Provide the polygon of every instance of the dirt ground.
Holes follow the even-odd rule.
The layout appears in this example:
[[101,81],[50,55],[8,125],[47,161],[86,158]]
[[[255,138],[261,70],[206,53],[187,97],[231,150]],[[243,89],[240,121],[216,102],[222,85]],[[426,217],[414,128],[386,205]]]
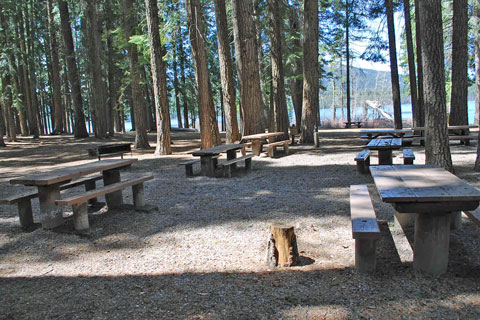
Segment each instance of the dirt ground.
[[[354,158],[361,148],[358,129],[322,130],[319,149],[309,145],[291,145],[291,155],[274,158],[254,157],[252,171],[247,173],[240,169],[231,179],[199,177],[186,178],[184,168],[179,163],[193,157],[187,152],[199,149],[199,132],[173,132],[173,156],[154,157],[152,150],[126,155],[140,160],[122,174],[122,178],[142,173],[151,173],[155,178],[145,184],[146,202],[159,208],[152,212],[136,212],[130,209],[102,210],[90,213],[90,229],[82,234],[74,231],[69,208],[65,208],[65,224],[53,230],[36,229],[27,233],[20,228],[16,206],[0,206],[0,319],[480,319],[480,228],[464,215],[462,228],[452,231],[448,272],[438,278],[414,272],[407,252],[398,252],[391,231],[394,209],[380,200],[370,175],[356,173]],[[104,140],[92,138],[77,140],[70,136],[46,136],[36,141],[24,137],[0,150],[0,198],[31,189],[7,183],[12,177],[95,160],[88,157],[86,149],[100,144],[134,140],[134,136],[130,133]],[[382,233],[377,249],[377,271],[371,275],[358,274],[354,268],[354,249],[349,212],[349,188],[350,184],[368,184]],[[273,223],[294,224],[301,258],[299,266],[268,270],[265,263],[269,226]],[[480,174],[472,170],[476,154],[476,143],[463,147],[452,142],[451,146],[456,175],[480,188]],[[413,145],[417,165],[425,162],[422,147]],[[132,203],[131,190],[123,191],[125,203]],[[402,164],[401,152],[395,152],[394,164]],[[38,200],[33,200],[34,216],[38,213]],[[412,230],[407,230],[408,241],[413,242]],[[150,137],[153,147],[155,139],[153,133]],[[81,192],[81,187],[68,192]]]

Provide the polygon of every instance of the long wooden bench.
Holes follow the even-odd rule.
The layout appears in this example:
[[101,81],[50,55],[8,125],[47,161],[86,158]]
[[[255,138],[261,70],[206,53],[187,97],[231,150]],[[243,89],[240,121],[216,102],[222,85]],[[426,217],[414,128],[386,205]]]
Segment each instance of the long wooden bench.
[[[31,199],[38,198],[38,191],[32,191],[14,195],[0,200],[0,204],[11,205],[17,204],[18,211],[21,229],[27,230],[31,228],[34,224],[32,210]],[[61,191],[69,189],[75,187],[83,185],[85,186],[85,190],[88,191],[92,190],[96,188],[96,181],[102,179],[102,175],[97,175],[93,176],[89,176],[69,182],[60,186]],[[96,197],[89,200],[92,204],[96,203]]]
[[415,157],[414,153],[412,149],[411,149],[406,148],[402,149],[404,161],[405,166],[406,165],[413,165],[415,158]]
[[88,191],[84,193],[76,195],[63,199],[56,200],[55,203],[60,206],[67,206],[71,205],[73,208],[73,221],[75,230],[84,230],[89,228],[87,205],[87,201],[96,197],[119,191],[131,186],[132,187],[133,199],[134,205],[136,209],[141,209],[145,207],[145,202],[143,182],[153,179],[153,175],[148,175],[129,180],[122,181],[115,183],[93,190]]
[[236,163],[242,162],[240,161],[245,161],[245,169],[249,171],[252,167],[252,159],[254,156],[254,154],[249,154],[241,157],[235,158],[224,162],[220,165],[223,169],[223,176],[229,178],[231,178],[232,166],[233,168]]
[[113,156],[120,155],[123,160],[123,155],[126,153],[130,153],[132,152],[131,147],[131,143],[121,143],[119,144],[112,144],[104,145],[93,148],[87,149],[89,155],[93,157],[98,157],[98,161],[99,159],[100,161],[102,156]]
[[284,150],[286,155],[288,155],[289,151],[289,140],[284,140],[282,141],[278,141],[263,145],[263,146],[267,148],[267,156],[272,157],[274,156],[274,151],[277,149],[275,148],[280,146],[283,147]]
[[355,158],[357,170],[360,173],[364,174],[368,174],[369,173],[370,159],[370,150],[368,149],[363,149]]
[[381,238],[381,235],[368,189],[366,185],[350,185],[350,206],[352,226],[352,231],[353,239],[355,239],[355,268],[360,272],[374,272],[376,265],[376,257],[375,253],[377,240]]
[[[193,165],[197,163],[201,164],[199,163],[202,161],[198,158],[199,159],[194,159],[177,164],[179,165],[183,165],[185,166],[186,174],[187,177],[192,177],[194,176],[193,169]],[[220,156],[221,155],[218,155],[211,157],[215,160],[213,161],[217,161]]]

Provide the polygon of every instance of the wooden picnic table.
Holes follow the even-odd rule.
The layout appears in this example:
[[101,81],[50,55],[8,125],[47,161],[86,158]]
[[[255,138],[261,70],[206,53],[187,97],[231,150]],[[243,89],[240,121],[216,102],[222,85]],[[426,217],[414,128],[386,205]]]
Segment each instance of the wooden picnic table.
[[415,214],[414,257],[413,267],[417,270],[436,275],[446,272],[448,261],[450,226],[451,214],[460,211],[473,210],[478,207],[480,199],[480,190],[470,185],[444,169],[433,165],[392,165],[388,166],[376,166],[369,168],[382,201],[392,204],[396,211],[405,214]]
[[[121,181],[120,172],[121,168],[129,166],[139,159],[110,159],[86,163],[84,164],[55,169],[47,172],[29,175],[11,179],[10,184],[20,184],[28,186],[37,186],[40,204],[40,218],[43,228],[53,228],[63,223],[62,214],[62,207],[55,205],[55,200],[61,199],[60,190],[61,185],[83,176],[98,172],[102,172],[104,185],[108,185]],[[105,195],[107,204],[111,206],[117,206],[122,203],[122,191],[117,192]]]
[[401,148],[402,144],[402,138],[389,138],[387,139],[372,139],[365,147],[371,150],[378,150],[379,165],[392,165],[392,150],[397,150]]
[[269,144],[275,142],[276,137],[281,136],[282,136],[286,133],[282,132],[269,132],[267,133],[262,133],[250,135],[243,136],[241,140],[251,141],[252,145],[252,153],[258,156],[262,153],[262,142],[267,139]]
[[357,127],[357,128],[361,128],[362,126],[362,121],[353,121],[349,122],[344,122],[345,129],[346,128],[351,128],[352,126],[353,125]]
[[236,158],[237,150],[241,149],[245,146],[242,144],[226,144],[224,145],[219,145],[211,148],[203,149],[196,151],[190,153],[194,156],[199,156],[201,163],[201,175],[212,177],[215,177],[216,161],[216,157],[221,153],[227,152],[227,161]]
[[[452,126],[447,127],[450,139],[457,138],[457,140],[460,139],[461,143],[462,144],[466,145],[470,145],[470,138],[474,139],[477,137],[475,136],[470,136],[470,129],[477,129],[480,127],[477,125],[456,125]],[[425,127],[413,127],[413,130],[423,136],[425,135]]]
[[370,139],[374,139],[380,136],[390,136],[394,138],[403,138],[406,134],[410,134],[412,133],[412,129],[361,129],[360,133],[365,135]]

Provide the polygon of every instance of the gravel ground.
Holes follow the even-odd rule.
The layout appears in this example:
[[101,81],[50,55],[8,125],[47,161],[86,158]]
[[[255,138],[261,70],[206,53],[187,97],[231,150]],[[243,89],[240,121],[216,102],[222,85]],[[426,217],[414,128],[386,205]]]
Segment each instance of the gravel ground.
[[[54,230],[37,229],[26,233],[19,228],[16,206],[0,206],[0,319],[352,319],[480,319],[480,235],[478,227],[464,216],[462,229],[452,232],[448,272],[438,278],[415,273],[410,262],[401,262],[389,229],[393,219],[393,207],[380,201],[371,177],[356,173],[354,157],[361,147],[356,130],[323,130],[320,149],[309,145],[291,146],[291,155],[274,158],[254,157],[252,171],[246,174],[241,169],[230,180],[202,177],[186,178],[184,168],[177,164],[192,157],[186,153],[199,148],[199,133],[173,132],[174,156],[154,157],[153,151],[135,152],[131,155],[140,161],[122,173],[122,177],[151,172],[155,178],[144,185],[147,203],[157,206],[158,210],[146,213],[127,209],[103,210],[90,213],[90,231],[76,234],[67,208],[65,224]],[[0,150],[0,198],[17,193],[26,187],[8,185],[8,180],[14,176],[87,161],[86,148],[107,142],[132,141],[133,135],[125,134],[106,141],[92,138],[75,141],[71,136],[45,137],[36,142],[25,138]],[[368,184],[383,236],[377,247],[377,272],[372,275],[357,274],[354,269],[354,250],[349,213],[349,188],[350,184]],[[271,223],[294,224],[301,258],[299,266],[268,270],[265,264],[268,228]],[[476,149],[475,143],[471,146],[451,145],[456,174],[479,188],[479,173],[473,172]],[[424,163],[423,148],[414,145],[417,165]],[[131,190],[124,190],[125,203],[132,203]],[[394,163],[402,163],[401,152],[395,152]],[[38,200],[33,201],[34,215],[38,210]],[[407,230],[408,239],[412,241],[412,233]]]

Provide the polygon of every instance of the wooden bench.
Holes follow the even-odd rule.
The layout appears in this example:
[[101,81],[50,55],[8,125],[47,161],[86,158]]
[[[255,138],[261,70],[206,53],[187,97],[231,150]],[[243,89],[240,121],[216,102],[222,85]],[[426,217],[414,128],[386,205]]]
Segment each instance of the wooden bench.
[[415,157],[414,153],[412,149],[405,148],[403,149],[402,149],[404,161],[405,166],[406,165],[413,165]]
[[368,174],[369,173],[370,159],[370,150],[368,149],[363,149],[355,158],[357,170],[360,173],[364,174]]
[[289,140],[282,140],[284,141],[271,142],[273,143],[266,144],[263,146],[267,148],[267,156],[272,157],[274,156],[274,152],[277,146],[282,146],[284,150],[286,155],[288,155],[289,149]]
[[76,195],[63,199],[56,200],[55,203],[60,206],[67,206],[71,205],[73,208],[73,221],[75,230],[84,230],[89,228],[87,205],[87,201],[96,197],[119,191],[131,186],[132,188],[134,207],[137,209],[141,209],[145,207],[145,202],[143,182],[153,179],[153,175],[148,175],[129,180],[122,181],[115,183],[93,190],[87,191],[84,193]]
[[[186,174],[187,177],[191,177],[194,176],[193,171],[193,166],[195,163],[199,163],[202,161],[199,159],[194,159],[185,162],[179,163],[179,165],[183,165],[185,166]],[[221,156],[219,155],[217,155],[215,156],[211,157],[216,160]]]
[[241,157],[228,160],[224,162],[220,165],[223,169],[223,176],[229,178],[231,178],[232,167],[234,167],[234,164],[239,163],[237,162],[245,161],[245,169],[249,171],[252,167],[252,159],[254,156],[254,154],[249,154]]
[[353,239],[355,239],[355,268],[360,272],[374,272],[376,265],[376,258],[375,253],[377,240],[381,238],[381,235],[377,221],[375,212],[373,207],[368,189],[366,185],[350,185],[350,206],[352,226],[352,231]]
[[[32,210],[31,199],[38,198],[38,191],[31,191],[20,194],[14,195],[0,200],[0,204],[11,205],[17,204],[20,223],[21,229],[27,230],[31,228],[34,224]],[[96,175],[94,176],[89,176],[81,178],[60,186],[60,190],[66,190],[78,186],[85,185],[85,190],[88,191],[92,190],[96,188],[96,181],[102,179],[102,175]],[[96,203],[96,197],[89,200],[92,204]]]
[[112,144],[99,146],[95,148],[93,148],[87,149],[89,156],[96,157],[97,157],[100,161],[102,156],[113,156],[120,155],[123,160],[123,154],[126,153],[130,153],[132,152],[131,147],[131,143],[123,143],[121,144]]

